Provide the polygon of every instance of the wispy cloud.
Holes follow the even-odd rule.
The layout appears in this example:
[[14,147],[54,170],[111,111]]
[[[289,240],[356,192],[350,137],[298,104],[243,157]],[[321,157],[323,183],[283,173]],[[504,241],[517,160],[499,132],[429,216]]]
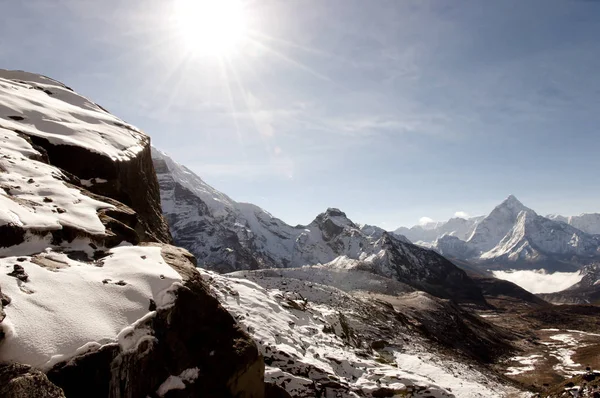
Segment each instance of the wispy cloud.
[[467,219],[471,216],[466,212],[462,211],[458,211],[454,213],[454,217],[463,218],[463,219]]
[[419,225],[423,226],[429,224],[429,223],[433,223],[435,221],[432,218],[428,217],[421,217],[419,220]]

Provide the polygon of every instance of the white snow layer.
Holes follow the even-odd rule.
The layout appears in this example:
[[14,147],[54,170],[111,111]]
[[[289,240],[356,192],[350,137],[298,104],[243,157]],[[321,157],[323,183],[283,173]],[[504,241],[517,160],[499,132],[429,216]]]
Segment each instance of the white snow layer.
[[97,210],[104,208],[112,208],[113,206],[90,198],[84,195],[77,189],[68,187],[62,180],[63,176],[62,172],[57,168],[36,160],[29,159],[30,156],[41,155],[27,141],[12,131],[0,128],[0,189],[0,225],[12,224],[29,230],[44,231],[60,230],[64,227],[72,227],[92,235],[101,235],[105,234],[105,228],[97,215]]
[[198,378],[199,374],[199,368],[191,368],[185,370],[178,376],[170,376],[164,381],[156,392],[159,397],[164,397],[169,391],[174,390],[182,390],[186,388],[186,383],[189,384],[193,383]]
[[[163,261],[160,247],[144,247],[124,246],[110,249],[110,255],[102,259],[100,263],[88,263],[75,261],[63,254],[48,250],[40,255],[59,265],[50,269],[35,263],[36,259],[31,257],[8,257],[0,259],[0,283],[3,292],[13,300],[5,307],[6,317],[1,326],[7,337],[0,347],[0,361],[14,361],[45,369],[78,353],[97,348],[106,343],[119,343],[125,350],[134,347],[146,334],[136,330],[135,326],[155,314],[149,311],[150,299],[154,300],[158,308],[172,304],[175,298],[174,291],[181,283],[181,276]],[[30,278],[25,282],[7,274],[12,271],[15,264],[22,266]]]
[[83,147],[90,151],[107,156],[114,160],[127,160],[138,154],[143,148],[146,137],[141,131],[107,112],[91,101],[52,79],[30,73],[19,71],[9,71],[0,69],[0,127],[19,130],[31,135],[41,137],[56,145],[69,145]]

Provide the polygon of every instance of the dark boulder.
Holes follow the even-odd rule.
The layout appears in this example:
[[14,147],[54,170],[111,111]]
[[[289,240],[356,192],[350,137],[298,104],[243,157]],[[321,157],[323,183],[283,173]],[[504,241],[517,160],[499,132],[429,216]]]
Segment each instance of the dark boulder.
[[273,383],[265,383],[265,398],[293,398],[285,389]]
[[0,397],[7,398],[65,398],[63,391],[58,387],[49,381],[47,377],[42,372],[35,370],[28,366],[17,364],[0,364]]

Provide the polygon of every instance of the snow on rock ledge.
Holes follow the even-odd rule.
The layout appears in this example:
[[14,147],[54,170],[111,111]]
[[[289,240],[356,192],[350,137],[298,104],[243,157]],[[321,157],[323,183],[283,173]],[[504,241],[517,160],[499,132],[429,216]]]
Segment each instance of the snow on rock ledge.
[[[25,253],[30,250],[36,251],[35,240],[44,241],[51,240],[47,233],[68,228],[74,229],[85,235],[101,237],[105,236],[105,229],[96,212],[101,209],[113,209],[113,205],[85,196],[81,191],[66,184],[67,177],[57,168],[38,160],[42,155],[32,147],[31,143],[13,131],[0,128],[0,229],[7,235],[10,226],[19,230],[16,234],[30,233],[27,238],[4,239],[0,244],[0,255],[10,252],[14,252],[14,248],[6,249],[10,246],[29,243],[32,247],[24,249]],[[37,239],[32,233],[38,234]]]
[[[102,108],[64,85],[46,77],[21,71],[9,71],[0,69],[0,130],[5,140],[11,140],[12,149],[21,152],[23,159],[32,158],[60,169],[63,173],[51,173],[59,180],[66,181],[92,193],[113,199],[128,207],[137,213],[137,220],[124,223],[137,232],[140,241],[157,241],[168,243],[172,240],[161,214],[158,183],[152,164],[150,149],[150,139],[143,132],[112,115]],[[15,160],[10,153],[5,153],[3,144],[0,158],[13,165]],[[10,131],[29,144],[18,143],[5,131]]]
[[[170,233],[161,213],[159,188],[151,157],[149,137],[53,79],[23,72],[0,70],[0,396],[22,396],[112,398],[154,396],[162,384],[172,376],[182,379],[186,390],[176,390],[166,395],[259,398],[264,396],[264,364],[253,341],[238,327],[231,316],[209,292],[195,266],[195,259],[187,251],[170,246]],[[190,374],[185,370],[198,369],[198,374]]]
[[60,83],[45,77],[25,72],[0,70],[0,115],[3,127],[22,131],[26,134],[43,138],[55,145],[68,145],[82,147],[92,152],[107,156],[114,160],[127,160],[141,152],[147,139],[145,135],[133,126],[127,124],[84,97],[79,95]]
[[[78,353],[92,349],[104,344],[119,342],[124,349],[134,346],[137,341],[130,341],[135,335],[129,327],[158,308],[173,304],[175,296],[175,290],[182,280],[180,275],[164,262],[159,247],[119,247],[111,250],[109,256],[94,263],[79,262],[71,259],[66,254],[49,251],[33,257],[9,257],[0,259],[0,284],[4,293],[11,297],[11,303],[5,309],[6,317],[2,325],[6,339],[0,347],[0,361],[12,361],[45,369],[60,361],[66,360]],[[27,276],[10,275],[17,269],[22,269],[21,275]]]

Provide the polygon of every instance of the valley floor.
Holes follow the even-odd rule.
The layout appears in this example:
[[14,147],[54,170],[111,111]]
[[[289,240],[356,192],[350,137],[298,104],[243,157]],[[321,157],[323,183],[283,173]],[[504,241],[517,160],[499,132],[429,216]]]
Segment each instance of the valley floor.
[[557,385],[574,383],[580,376],[591,375],[600,370],[600,330],[599,323],[600,308],[592,306],[550,306],[545,308],[529,309],[520,308],[513,311],[484,311],[479,314],[486,320],[501,327],[512,330],[518,339],[515,343],[520,352],[495,364],[494,368],[519,383],[525,388],[534,392],[540,397],[591,397],[596,395],[585,395],[578,392],[570,393],[563,387],[557,396]]

